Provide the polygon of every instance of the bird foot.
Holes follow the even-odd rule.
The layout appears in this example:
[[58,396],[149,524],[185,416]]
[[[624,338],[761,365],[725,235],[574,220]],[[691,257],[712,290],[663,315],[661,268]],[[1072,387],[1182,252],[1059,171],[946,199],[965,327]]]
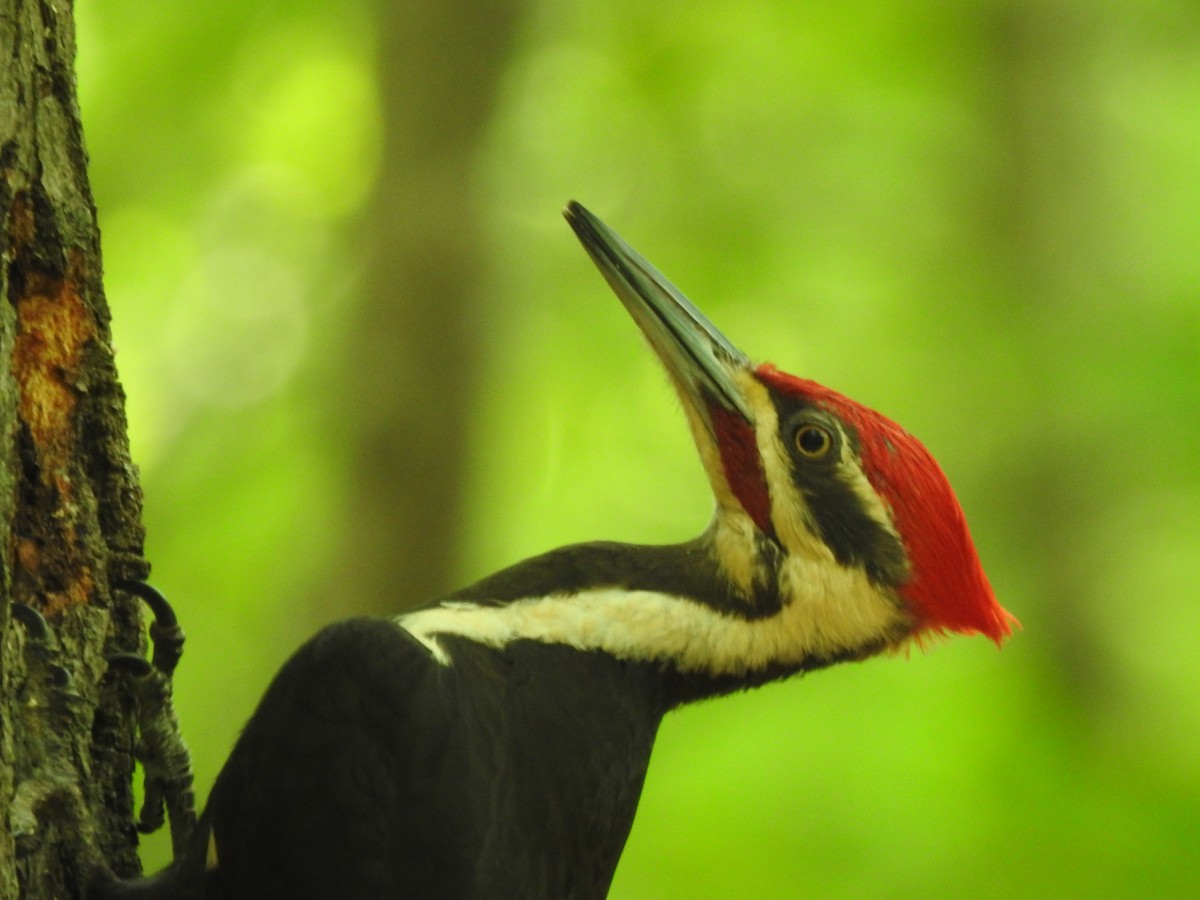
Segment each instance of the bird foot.
[[137,704],[138,741],[135,753],[144,770],[144,799],[137,824],[138,831],[145,834],[158,830],[164,822],[164,809],[169,822],[174,856],[180,856],[196,824],[195,801],[190,753],[183,739],[173,703],[173,674],[182,654],[184,635],[173,610],[162,594],[148,584],[138,581],[120,581],[113,588],[135,596],[147,604],[154,617],[149,629],[152,647],[151,660],[133,653],[115,653],[108,656],[109,670],[130,679],[132,692]]

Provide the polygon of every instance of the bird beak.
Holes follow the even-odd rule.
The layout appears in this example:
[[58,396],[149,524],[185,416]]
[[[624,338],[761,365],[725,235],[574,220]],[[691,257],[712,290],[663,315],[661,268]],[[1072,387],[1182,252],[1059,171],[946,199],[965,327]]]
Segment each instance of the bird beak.
[[649,341],[666,368],[679,393],[720,511],[728,514],[740,508],[764,534],[774,535],[770,514],[770,501],[755,436],[755,414],[741,385],[757,385],[751,363],[679,290],[616,234],[582,206],[572,200],[563,213],[590,256]]
[[750,361],[674,286],[654,267],[601,221],[580,204],[572,200],[563,212],[581,243],[661,359],[691,411],[699,416],[715,443],[718,433],[713,421],[714,405],[736,414],[749,426],[753,428],[754,414],[734,381],[736,373],[750,371]]

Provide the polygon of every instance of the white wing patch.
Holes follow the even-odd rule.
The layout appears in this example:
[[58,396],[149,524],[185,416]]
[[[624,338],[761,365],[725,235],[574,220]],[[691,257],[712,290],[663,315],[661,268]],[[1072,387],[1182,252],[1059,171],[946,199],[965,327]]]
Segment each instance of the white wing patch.
[[651,591],[627,591],[610,588],[524,599],[493,607],[455,602],[400,616],[396,622],[426,646],[441,665],[453,662],[438,635],[453,635],[500,649],[519,639],[572,646],[582,650],[601,650],[623,659],[671,662],[681,671],[734,676],[776,664],[800,664],[811,658],[827,658],[856,649],[874,647],[906,631],[907,618],[898,600],[874,587],[860,570],[794,558],[784,562],[782,592],[792,600],[775,616],[751,620],[724,614],[704,604],[682,597]]

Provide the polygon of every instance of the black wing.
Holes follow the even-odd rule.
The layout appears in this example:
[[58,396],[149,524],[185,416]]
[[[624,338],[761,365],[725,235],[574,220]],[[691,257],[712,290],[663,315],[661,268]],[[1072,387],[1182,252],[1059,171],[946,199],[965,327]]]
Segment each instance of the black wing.
[[244,731],[216,782],[203,821],[210,829],[205,896],[227,898],[347,898],[460,897],[470,893],[471,866],[464,855],[473,838],[461,828],[462,797],[456,796],[453,768],[458,764],[452,710],[447,712],[452,671],[437,664],[427,649],[390,620],[354,619],[327,627],[299,650],[279,672]]

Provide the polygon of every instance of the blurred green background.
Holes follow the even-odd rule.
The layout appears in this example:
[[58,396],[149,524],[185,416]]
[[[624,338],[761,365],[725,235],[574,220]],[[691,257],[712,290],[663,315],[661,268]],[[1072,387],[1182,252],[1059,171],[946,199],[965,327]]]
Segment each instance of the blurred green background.
[[[997,593],[1025,626],[1002,652],[977,638],[822,673],[672,714],[664,725],[614,898],[1198,896],[1200,886],[1200,202],[1200,9],[1193,2],[864,2],[843,6],[774,2],[261,0],[79,0],[79,83],[134,455],[142,470],[154,581],[175,601],[190,638],[176,693],[203,796],[275,668],[322,623],[357,612],[395,612],[549,546],[596,537],[669,542],[699,533],[712,505],[681,416],[653,357],[558,215],[566,199],[581,199],[661,267],[749,354],[829,384],[900,420],[926,441],[954,480]],[[151,869],[165,861],[167,841],[155,837],[145,851]]]

